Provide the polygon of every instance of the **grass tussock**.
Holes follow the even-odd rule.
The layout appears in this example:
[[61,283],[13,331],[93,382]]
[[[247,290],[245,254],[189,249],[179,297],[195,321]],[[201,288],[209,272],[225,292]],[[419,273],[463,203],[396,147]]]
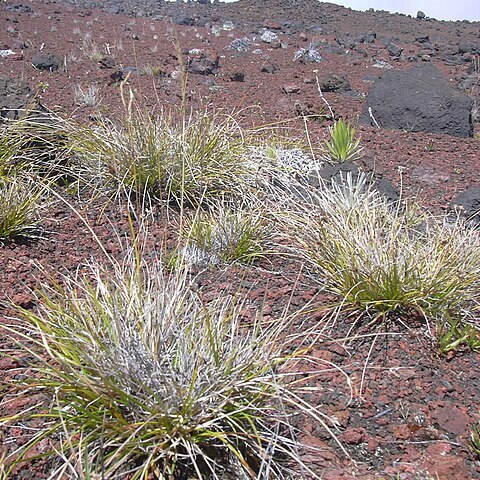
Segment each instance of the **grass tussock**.
[[77,156],[77,168],[85,178],[93,179],[98,183],[113,186],[116,190],[142,196],[146,196],[180,204],[198,205],[208,198],[240,194],[242,185],[250,170],[245,158],[243,133],[232,116],[215,114],[202,110],[186,114],[163,110],[157,115],[149,115],[133,107],[131,102],[126,108],[126,115],[118,121],[102,120],[92,126],[80,128],[71,134],[73,151]]
[[183,229],[183,236],[186,242],[180,253],[186,264],[201,265],[217,265],[228,264],[236,262],[250,265],[254,260],[266,255],[268,246],[272,236],[271,227],[269,228],[266,212],[251,204],[243,204],[237,207],[222,200],[211,205],[207,209],[199,210],[193,216],[184,220]]
[[15,120],[4,120],[0,125],[0,178],[34,171],[44,177],[58,176],[62,171],[61,167],[64,163],[64,157],[66,153],[65,144],[65,121],[49,111],[32,111],[24,111],[22,118]]
[[478,292],[480,273],[480,240],[477,231],[468,228],[460,221],[438,220],[420,212],[413,204],[392,205],[380,193],[368,186],[366,176],[362,175],[357,179],[348,174],[342,180],[311,194],[311,203],[305,203],[295,218],[289,217],[289,228],[295,232],[294,239],[302,254],[318,271],[327,289],[345,299],[347,304],[375,314],[406,313],[418,312],[428,318],[439,318],[450,312],[459,312],[478,300]]
[[[286,317],[266,327],[259,321],[249,328],[241,327],[239,307],[229,298],[220,298],[207,306],[190,287],[188,275],[180,271],[168,276],[149,260],[147,264],[129,256],[125,262],[108,270],[92,263],[86,275],[66,279],[64,288],[54,289],[44,287],[39,296],[39,311],[21,310],[24,326],[19,347],[34,356],[38,364],[27,380],[19,380],[17,386],[26,396],[33,390],[52,399],[50,410],[32,414],[46,421],[45,427],[26,444],[5,458],[11,472],[45,436],[56,446],[48,455],[58,459],[58,466],[51,477],[88,465],[88,474],[108,479],[131,475],[131,479],[150,478],[171,480],[181,478],[216,479],[260,479],[289,478],[292,468],[319,478],[302,463],[292,419],[305,414],[329,431],[328,420],[319,409],[304,401],[295,366],[304,352],[288,346],[286,334],[291,328]],[[16,419],[2,419],[6,424]],[[12,329],[18,336],[19,326]]]
[[19,237],[31,237],[37,234],[41,220],[41,213],[47,204],[47,189],[37,180],[24,176],[17,176],[10,175],[4,178],[0,177],[0,239]]

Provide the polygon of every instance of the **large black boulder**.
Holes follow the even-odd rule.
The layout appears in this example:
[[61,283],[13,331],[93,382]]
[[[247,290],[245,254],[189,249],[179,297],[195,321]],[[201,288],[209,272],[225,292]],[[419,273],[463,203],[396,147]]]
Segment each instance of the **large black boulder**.
[[460,93],[453,88],[446,77],[431,64],[416,65],[408,71],[390,70],[386,72],[374,83],[367,96],[364,111],[359,119],[361,124],[373,124],[369,109],[380,126],[385,128],[445,134],[462,137],[473,137],[473,124],[471,114],[473,103],[469,97]]

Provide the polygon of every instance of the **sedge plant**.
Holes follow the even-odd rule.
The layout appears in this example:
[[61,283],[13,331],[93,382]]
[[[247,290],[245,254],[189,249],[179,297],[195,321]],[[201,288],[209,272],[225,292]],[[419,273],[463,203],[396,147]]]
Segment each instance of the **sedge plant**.
[[294,469],[319,479],[317,474],[303,464],[293,419],[305,414],[331,432],[329,420],[320,410],[305,400],[295,367],[305,352],[289,347],[286,334],[290,329],[287,317],[267,326],[259,320],[248,329],[241,325],[240,305],[219,295],[216,301],[206,305],[190,285],[189,276],[180,268],[168,276],[161,268],[162,264],[132,253],[120,264],[114,263],[107,268],[91,262],[85,274],[64,278],[62,287],[43,286],[38,295],[37,311],[19,309],[24,322],[6,327],[17,346],[37,359],[30,375],[15,382],[20,394],[29,395],[32,390],[51,399],[50,407],[43,410],[20,412],[17,416],[1,419],[3,424],[28,421],[28,416],[45,421],[44,428],[34,434],[29,442],[8,453],[5,461],[11,474],[44,438],[54,447],[41,455],[53,457],[58,466],[50,477],[88,464],[88,478],[175,479],[181,478],[216,479],[286,479]]
[[40,181],[27,176],[14,175],[10,175],[5,177],[0,177],[0,239],[19,237],[28,237],[35,236],[38,231],[41,220],[41,213],[47,204],[48,193],[44,185]]
[[180,204],[190,204],[196,206],[205,199],[238,192],[249,169],[244,154],[244,140],[242,131],[233,117],[228,115],[212,114],[204,110],[185,112],[184,108],[177,111],[164,109],[157,114],[151,116],[135,106],[132,96],[129,101],[125,101],[125,115],[118,120],[101,119],[94,125],[82,127],[74,126],[70,135],[72,152],[77,156],[76,167],[85,179],[94,179],[98,185],[109,185],[117,191],[127,192],[137,196],[146,196]]
[[393,205],[369,184],[367,176],[362,174],[356,178],[349,173],[339,179],[332,181],[332,185],[311,193],[310,202],[305,202],[295,215],[287,216],[290,228],[302,256],[317,269],[326,289],[340,296],[345,304],[383,317],[392,313],[405,314],[416,312],[430,319],[444,318],[446,314],[464,309],[468,311],[477,300],[480,275],[480,239],[477,231],[468,228],[460,221],[439,220],[421,212],[413,203],[404,202]]

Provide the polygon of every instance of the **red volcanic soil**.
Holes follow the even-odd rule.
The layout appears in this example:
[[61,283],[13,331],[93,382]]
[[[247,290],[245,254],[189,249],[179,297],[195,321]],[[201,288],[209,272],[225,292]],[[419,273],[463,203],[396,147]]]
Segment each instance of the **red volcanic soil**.
[[[42,103],[61,115],[87,121],[98,113],[122,112],[118,79],[126,78],[139,103],[152,110],[182,102],[182,86],[178,68],[181,61],[191,61],[185,94],[190,105],[238,113],[238,120],[246,126],[286,122],[295,137],[304,136],[305,123],[298,114],[325,115],[329,112],[317,89],[315,77],[345,76],[352,88],[344,93],[327,92],[323,94],[336,115],[357,122],[371,85],[383,70],[374,66],[380,59],[396,69],[408,69],[416,62],[429,61],[445,74],[455,88],[471,73],[480,53],[480,23],[422,20],[384,12],[362,13],[312,0],[245,0],[232,4],[204,5],[133,0],[115,1],[8,1],[0,4],[0,48],[14,53],[0,58],[0,76],[23,80],[36,90]],[[324,480],[345,479],[459,480],[480,478],[480,461],[467,446],[472,426],[479,421],[480,370],[478,354],[461,350],[447,358],[440,356],[422,321],[407,329],[401,324],[386,325],[374,341],[370,336],[344,343],[318,343],[313,354],[322,361],[340,366],[343,373],[326,369],[310,399],[339,420],[338,436],[351,456],[351,460],[323,433],[306,427],[304,441],[321,448],[307,460]],[[419,132],[390,130],[358,126],[365,155],[360,166],[372,168],[408,194],[416,197],[421,205],[436,213],[445,212],[454,195],[480,183],[479,127],[476,123],[474,139]],[[31,291],[50,275],[73,272],[89,258],[102,259],[102,253],[84,222],[68,207],[57,203],[48,213],[42,238],[26,242],[10,241],[0,244],[0,322],[10,322],[9,299],[26,308],[36,308]],[[198,280],[206,299],[221,290],[245,292],[253,309],[260,304],[273,320],[289,300],[293,309],[309,303],[320,308],[328,301],[314,276],[302,273],[298,264],[277,258],[247,270],[237,266],[201,273]],[[127,219],[111,204],[105,209],[101,201],[75,205],[113,255],[120,250],[113,232],[129,231]],[[28,358],[12,359],[0,353],[1,397],[10,400],[8,384],[22,367],[28,375]],[[25,441],[28,430],[6,428],[0,432],[5,453]],[[295,52],[317,41],[322,58],[318,64],[293,61]],[[314,146],[325,135],[331,120],[325,117],[305,121]],[[55,53],[61,67],[52,71],[32,67],[32,60],[38,53]],[[168,228],[159,213],[159,225],[152,227],[151,245],[161,244]],[[75,89],[86,90],[96,88],[98,105],[83,105]],[[48,472],[26,466],[15,478],[30,479],[48,478]],[[347,335],[354,320],[337,321],[337,338]],[[235,39],[250,39],[246,51],[228,48]],[[23,406],[10,402],[2,407],[1,415],[11,414]],[[279,38],[268,44],[260,39],[265,27]],[[375,31],[375,43],[358,43],[358,36]],[[393,43],[404,50],[402,57],[394,58],[386,47]],[[476,44],[476,54],[457,47]],[[418,39],[428,36],[430,46],[426,49]],[[7,351],[10,345],[0,338],[0,348]],[[480,95],[474,86],[463,93]],[[353,397],[345,381],[345,374],[352,386]],[[357,333],[368,333],[359,326]]]

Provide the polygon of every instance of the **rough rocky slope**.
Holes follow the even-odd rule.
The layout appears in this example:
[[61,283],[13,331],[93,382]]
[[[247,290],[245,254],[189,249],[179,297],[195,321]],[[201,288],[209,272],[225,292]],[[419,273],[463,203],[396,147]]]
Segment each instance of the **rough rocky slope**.
[[[463,137],[406,124],[394,130],[366,123],[357,127],[365,153],[359,168],[372,169],[399,191],[416,196],[424,207],[438,214],[449,209],[454,198],[467,191],[459,200],[471,214],[479,206],[480,151],[480,23],[443,22],[380,12],[358,12],[313,0],[245,0],[232,4],[188,4],[146,0],[8,1],[0,5],[0,78],[0,110],[27,105],[34,96],[50,109],[86,121],[100,113],[122,112],[119,85],[125,79],[145,108],[179,104],[185,95],[191,104],[239,112],[239,118],[246,126],[288,121],[291,134],[303,138],[306,121],[313,145],[324,137],[332,120],[325,99],[337,118],[346,118],[356,125],[358,117],[368,114],[366,97],[384,71],[407,71],[414,66],[431,65],[451,88],[450,94],[469,105],[461,120],[469,127]],[[472,426],[479,421],[480,372],[478,368],[479,354],[461,350],[447,358],[439,355],[421,322],[407,331],[400,325],[388,325],[389,334],[378,338],[374,345],[366,340],[344,345],[333,343],[318,346],[317,357],[341,366],[348,375],[356,396],[351,400],[342,375],[327,370],[313,395],[326,412],[338,418],[339,437],[352,456],[348,460],[322,432],[305,430],[305,440],[320,448],[318,454],[308,459],[326,480],[348,479],[459,480],[480,478],[480,460],[467,447]],[[6,242],[0,246],[0,321],[8,322],[8,298],[29,309],[35,306],[30,290],[36,286],[40,275],[34,265],[40,265],[48,272],[74,271],[76,266],[99,251],[80,220],[66,208],[57,205],[44,225],[44,238],[30,242]],[[273,317],[288,296],[294,305],[324,301],[317,285],[307,274],[298,281],[297,266],[275,259],[276,264],[246,273],[234,266],[220,275],[205,272],[201,286],[213,296],[218,289],[244,290]],[[95,225],[100,238],[110,243],[110,224],[125,222],[112,210]],[[0,377],[7,386],[13,369],[25,365],[25,361],[0,357]],[[49,477],[42,466],[24,469],[16,478],[33,479]],[[24,442],[25,430],[1,432],[11,445]],[[182,89],[179,63],[188,64],[187,90]],[[423,109],[433,108],[426,95],[419,100]],[[9,403],[7,414],[22,406]],[[347,322],[338,334],[346,334],[351,325]],[[401,108],[402,98],[395,98],[395,109]],[[0,395],[8,397],[8,388],[3,387]],[[95,210],[90,213],[93,224],[97,218]],[[324,99],[319,95],[318,80]]]

